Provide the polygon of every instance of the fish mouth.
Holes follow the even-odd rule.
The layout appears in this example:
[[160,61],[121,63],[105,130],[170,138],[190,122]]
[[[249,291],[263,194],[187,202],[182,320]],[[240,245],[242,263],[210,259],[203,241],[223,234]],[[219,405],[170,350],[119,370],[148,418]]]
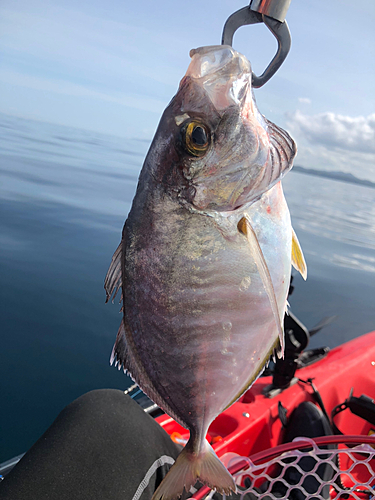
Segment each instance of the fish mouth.
[[190,56],[192,59],[185,76],[194,79],[203,87],[214,106],[219,112],[224,110],[233,105],[241,105],[246,96],[251,94],[251,78],[252,74],[250,64],[246,57],[236,51],[230,45],[220,45],[216,46],[208,46],[190,50]]

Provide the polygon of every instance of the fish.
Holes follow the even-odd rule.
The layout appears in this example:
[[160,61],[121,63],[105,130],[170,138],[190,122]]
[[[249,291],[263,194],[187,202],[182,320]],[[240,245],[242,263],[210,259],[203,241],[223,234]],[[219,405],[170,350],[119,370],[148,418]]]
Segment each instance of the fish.
[[122,289],[123,317],[112,352],[110,362],[125,370],[147,395],[175,420],[190,431],[189,440],[153,496],[153,500],[168,500],[177,498],[199,481],[224,494],[236,491],[234,479],[219,459],[205,437],[211,422],[242,395],[259,376],[271,354],[283,351],[283,319],[286,310],[292,263],[305,277],[307,264],[291,224],[290,214],[282,191],[281,178],[291,169],[297,146],[288,133],[264,117],[257,108],[251,85],[251,66],[246,57],[227,45],[201,47],[190,52],[191,61],[175,95],[164,112],[143,165],[133,203],[123,229],[121,242],[114,254],[105,281],[107,301]]

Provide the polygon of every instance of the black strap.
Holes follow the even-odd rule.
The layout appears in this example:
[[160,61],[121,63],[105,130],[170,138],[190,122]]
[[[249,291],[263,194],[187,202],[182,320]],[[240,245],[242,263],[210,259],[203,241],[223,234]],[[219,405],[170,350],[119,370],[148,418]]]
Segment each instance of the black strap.
[[334,421],[335,418],[337,414],[342,412],[343,411],[348,408],[346,401],[345,402],[338,405],[334,407],[331,413],[331,423],[332,429],[335,435],[343,435],[343,434],[336,425]]
[[343,433],[339,430],[334,421],[335,417],[340,413],[348,408],[349,408],[352,413],[362,418],[371,424],[375,426],[375,405],[374,400],[366,395],[362,395],[358,398],[353,396],[353,388],[350,393],[349,398],[342,403],[333,408],[331,415],[332,428],[335,434],[343,435]]
[[305,384],[310,385],[313,391],[313,395],[315,399],[315,400],[321,409],[326,418],[329,424],[331,421],[327,412],[321,396],[318,390],[314,384],[312,378],[310,378],[306,380],[299,379],[299,381]]

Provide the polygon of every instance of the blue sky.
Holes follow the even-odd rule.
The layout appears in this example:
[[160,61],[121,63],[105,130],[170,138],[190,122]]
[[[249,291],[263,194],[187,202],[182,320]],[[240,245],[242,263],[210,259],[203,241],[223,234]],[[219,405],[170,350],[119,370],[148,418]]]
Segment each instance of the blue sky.
[[[1,0],[0,8],[0,112],[122,136],[151,139],[161,115],[176,89],[189,64],[189,50],[194,47],[219,43],[224,22],[232,12],[246,5],[243,0],[201,1],[180,2],[168,0],[164,2],[116,0],[73,1],[69,0]],[[287,19],[292,35],[292,50],[285,63],[272,80],[256,92],[258,106],[265,116],[291,131],[300,146],[296,163],[309,167],[349,171],[360,177],[375,179],[375,34],[375,2],[371,0],[357,0],[354,11],[352,0],[292,0]],[[233,46],[249,58],[256,73],[261,73],[276,51],[276,42],[264,25],[241,28],[235,35]]]

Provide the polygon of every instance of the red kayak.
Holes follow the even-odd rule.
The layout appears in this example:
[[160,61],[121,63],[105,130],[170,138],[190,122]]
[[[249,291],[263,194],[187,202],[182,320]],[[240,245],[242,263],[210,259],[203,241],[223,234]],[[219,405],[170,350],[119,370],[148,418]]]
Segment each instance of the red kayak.
[[[291,313],[285,320],[285,358],[274,363],[237,402],[217,417],[210,427],[207,438],[224,464],[235,477],[237,485],[242,494],[238,499],[245,500],[286,498],[293,500],[323,499],[327,500],[352,498],[368,500],[375,498],[375,391],[375,331],[330,350],[326,348],[306,350],[310,334],[318,331],[327,320],[323,321],[309,332]],[[126,391],[164,428],[174,441],[183,445],[188,439],[188,432],[156,406],[134,385]],[[5,476],[21,458],[16,457],[7,463],[0,465],[0,473]],[[207,487],[192,492],[194,500],[200,500],[212,494]]]
[[[238,473],[237,484],[260,498],[287,498],[306,499],[314,492],[313,498],[373,498],[375,494],[375,405],[373,399],[375,395],[375,331],[321,354],[321,359],[296,370],[293,376],[285,388],[275,387],[275,377],[271,375],[261,377],[236,403],[219,415],[209,428],[207,438],[219,456],[232,473]],[[164,413],[156,419],[176,443],[184,444],[188,440],[189,432]],[[299,469],[295,465],[292,472],[285,472],[285,462],[302,460],[302,465]],[[287,479],[295,474],[298,469],[300,478],[292,490]],[[210,490],[204,487],[194,495],[196,499],[204,498]],[[298,436],[307,436],[307,441],[300,441],[299,452],[295,443],[289,443]],[[315,470],[303,465],[303,460],[314,460]],[[325,469],[317,469],[319,463],[324,463]],[[303,448],[307,449],[308,458],[302,454]],[[263,465],[269,458],[271,465]],[[310,453],[316,453],[312,459]]]
[[[244,456],[248,456],[283,443],[283,427],[279,415],[279,401],[289,416],[303,402],[308,401],[317,404],[313,389],[308,380],[312,378],[312,383],[319,392],[329,416],[335,406],[346,401],[353,387],[354,396],[368,395],[370,397],[375,397],[375,331],[332,349],[323,359],[297,370],[295,374],[296,378],[291,385],[271,398],[264,395],[264,390],[272,384],[272,376],[266,376],[259,378],[247,392],[234,404],[217,417],[210,426],[207,437],[219,456],[231,451]],[[345,434],[358,434],[367,435],[375,430],[375,426],[349,412],[342,412],[335,418],[336,425]],[[187,440],[189,435],[187,430],[182,427],[169,416],[165,414],[156,419],[165,430],[177,440]]]

